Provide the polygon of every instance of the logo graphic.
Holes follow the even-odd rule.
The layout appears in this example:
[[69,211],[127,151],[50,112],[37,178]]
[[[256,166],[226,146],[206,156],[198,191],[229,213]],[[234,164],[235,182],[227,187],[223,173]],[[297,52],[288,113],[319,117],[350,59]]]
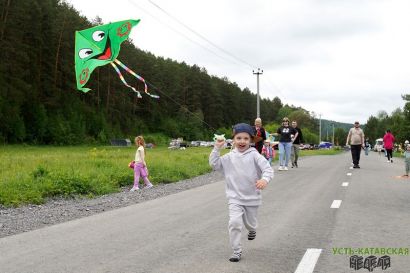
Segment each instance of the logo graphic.
[[380,268],[384,270],[391,267],[391,263],[390,256],[385,255],[379,258],[375,256],[369,256],[364,259],[363,256],[362,256],[355,255],[350,257],[350,268],[357,270],[364,268],[362,269],[366,269],[370,272],[374,272],[372,271],[376,268]]

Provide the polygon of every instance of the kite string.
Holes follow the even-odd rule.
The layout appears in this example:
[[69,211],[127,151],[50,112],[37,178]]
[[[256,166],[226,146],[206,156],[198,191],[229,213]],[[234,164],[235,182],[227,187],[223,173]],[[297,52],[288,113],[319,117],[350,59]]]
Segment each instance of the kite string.
[[[129,68],[120,61],[117,59],[115,59],[114,62],[116,63],[124,69],[124,70],[132,75],[144,83],[144,92],[148,95],[153,98],[159,98],[159,96],[151,94],[147,91],[147,85],[144,79]],[[116,65],[112,63],[113,65],[121,79],[127,86],[132,88],[132,87],[125,83],[125,80],[122,75],[116,67]],[[135,88],[132,89],[135,90]],[[137,92],[139,93],[138,90]]]
[[112,62],[110,64],[113,66],[117,73],[119,77],[122,81],[124,84],[125,85],[130,88],[135,92],[137,93],[137,97],[139,98],[143,98],[142,97],[139,91],[134,88],[134,87],[129,85],[125,80],[123,76],[117,66]]
[[[180,106],[184,106],[170,96],[163,92],[157,87],[153,84],[144,80],[143,78],[138,75],[119,61],[118,59],[113,60],[125,70],[136,77],[138,79],[139,79],[144,82],[145,86],[145,90],[148,90],[147,89],[147,84],[149,85],[156,90],[175,103]],[[135,92],[137,93],[139,99],[140,97],[141,99],[141,95],[139,91],[138,91],[133,87],[127,84],[118,67],[112,61],[111,64],[113,66],[117,73],[120,78],[126,86],[131,88]],[[209,124],[200,118],[194,113],[186,108],[186,111],[196,119],[197,119],[201,122],[207,125],[209,129],[213,130],[217,130],[214,128]],[[144,91],[150,96],[155,98],[159,98],[159,96],[149,94],[147,91]]]

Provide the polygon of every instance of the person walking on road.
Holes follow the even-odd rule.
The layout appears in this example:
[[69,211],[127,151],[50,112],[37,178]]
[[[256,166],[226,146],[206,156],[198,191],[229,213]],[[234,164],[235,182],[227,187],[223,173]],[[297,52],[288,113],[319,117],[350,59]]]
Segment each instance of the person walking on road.
[[362,147],[364,148],[364,133],[362,129],[360,128],[360,124],[357,120],[354,124],[354,127],[350,129],[347,138],[346,142],[346,146],[348,146],[350,141],[350,143],[351,151],[353,164],[353,168],[360,168],[359,163],[360,159],[360,155]]
[[392,160],[393,154],[393,150],[395,138],[394,137],[389,128],[386,132],[386,133],[383,138],[384,146],[385,149],[387,154],[388,162],[394,163],[393,162],[393,158]]
[[368,155],[368,154],[370,147],[369,138],[366,137],[364,144],[365,154],[367,157]]
[[292,121],[292,126],[297,132],[297,133],[293,139],[292,149],[291,150],[291,154],[292,168],[294,167],[298,168],[298,162],[300,146],[301,142],[303,142],[303,138],[301,129],[297,126],[297,122],[296,121]]
[[209,163],[213,170],[222,171],[225,177],[226,184],[225,188],[229,207],[229,226],[228,224],[230,242],[233,252],[229,259],[232,262],[238,262],[241,258],[242,253],[241,234],[244,225],[248,230],[248,240],[252,240],[256,238],[257,218],[257,211],[262,202],[261,197],[261,192],[268,184],[275,174],[268,161],[252,147],[249,146],[254,137],[254,130],[249,124],[241,123],[235,125],[233,129],[233,139],[235,148],[225,155],[220,156],[220,151],[224,145],[224,140],[216,141],[213,149],[209,157]]
[[289,119],[286,117],[284,117],[282,122],[282,126],[281,127],[277,129],[277,131],[275,135],[280,135],[279,144],[279,171],[287,171],[288,169],[288,163],[290,159],[291,151],[293,140],[293,139],[298,137],[298,133],[294,128],[289,126]]
[[267,159],[271,167],[272,164],[272,160],[275,158],[275,151],[273,147],[272,147],[269,139],[266,139],[264,143],[261,154]]
[[405,141],[404,149],[405,167],[405,175],[402,176],[406,177],[409,177],[410,167],[410,145],[408,140]]
[[255,141],[255,147],[260,154],[264,145],[264,141],[267,139],[266,136],[266,132],[264,128],[262,126],[262,122],[261,118],[256,118],[254,124],[254,135],[258,137],[258,140]]

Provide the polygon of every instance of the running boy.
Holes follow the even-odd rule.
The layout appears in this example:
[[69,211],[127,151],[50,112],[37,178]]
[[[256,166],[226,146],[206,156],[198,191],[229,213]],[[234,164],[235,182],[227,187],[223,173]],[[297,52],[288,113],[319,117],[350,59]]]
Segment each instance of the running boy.
[[248,124],[241,123],[234,126],[233,131],[233,135],[234,149],[224,156],[220,156],[220,150],[224,145],[224,141],[216,141],[215,145],[209,157],[209,164],[215,170],[222,171],[225,177],[226,184],[225,189],[229,207],[229,232],[230,242],[233,252],[229,260],[232,262],[238,262],[241,258],[242,251],[241,238],[241,232],[244,225],[248,230],[248,240],[252,240],[256,238],[257,218],[257,212],[258,208],[261,204],[261,190],[265,188],[274,175],[273,170],[266,159],[254,148],[250,147],[250,143],[254,138],[254,129]]

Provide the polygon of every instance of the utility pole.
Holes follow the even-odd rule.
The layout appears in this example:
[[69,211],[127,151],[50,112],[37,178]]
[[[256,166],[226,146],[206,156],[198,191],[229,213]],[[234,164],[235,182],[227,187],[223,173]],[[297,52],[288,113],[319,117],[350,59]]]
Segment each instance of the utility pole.
[[319,114],[319,144],[320,146],[321,138],[321,115],[323,114]]
[[261,69],[259,67],[256,72],[253,69],[253,74],[256,75],[257,75],[257,118],[260,118],[260,104],[259,87],[259,75],[263,74],[263,70],[259,70]]

